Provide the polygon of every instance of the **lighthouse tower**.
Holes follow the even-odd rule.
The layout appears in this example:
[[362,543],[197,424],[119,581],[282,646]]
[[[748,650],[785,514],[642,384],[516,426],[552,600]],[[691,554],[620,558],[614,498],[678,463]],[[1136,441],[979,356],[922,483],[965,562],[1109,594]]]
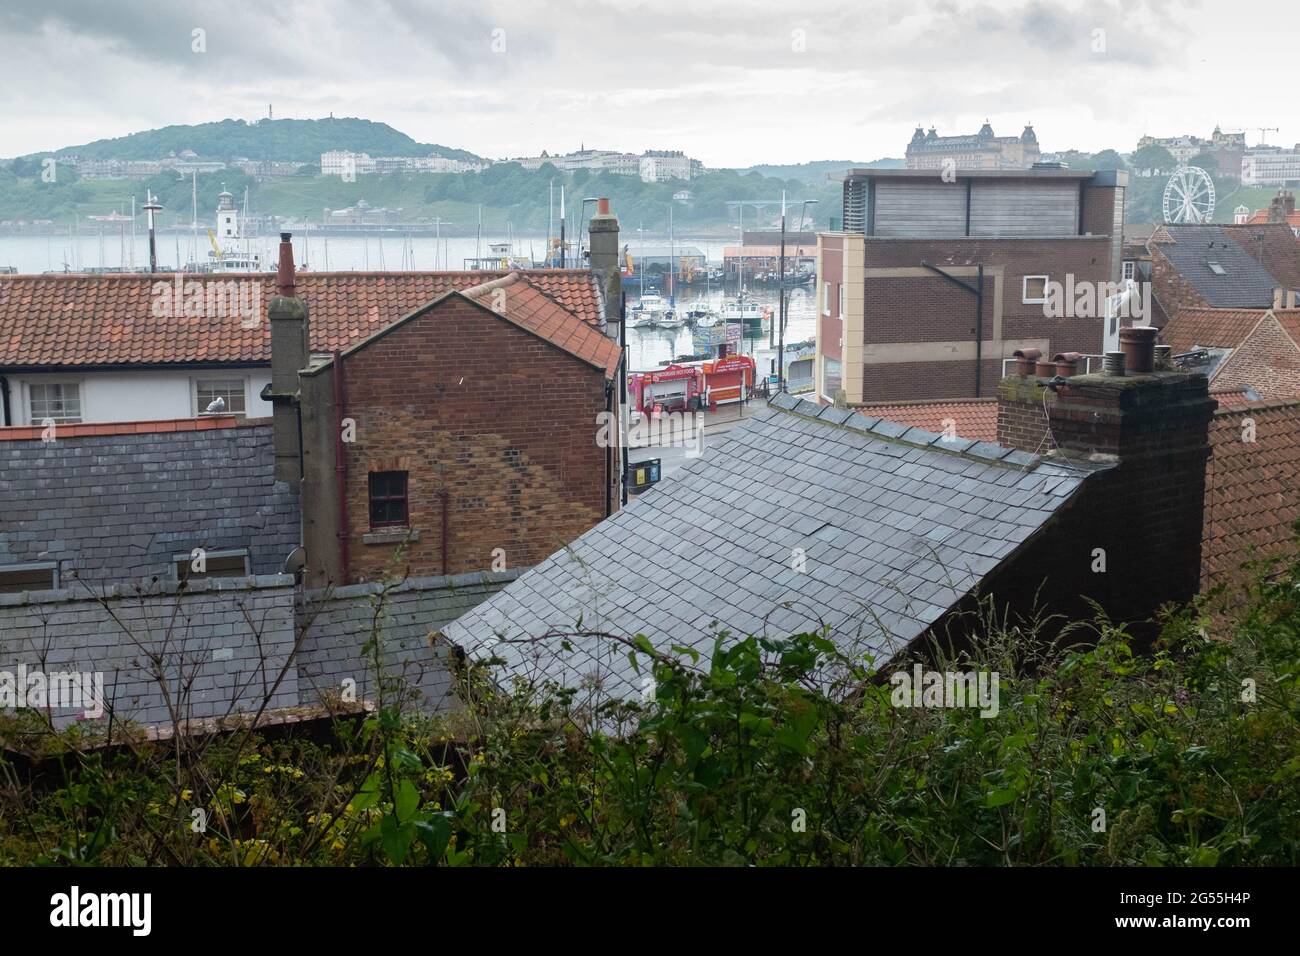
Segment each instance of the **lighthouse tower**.
[[227,246],[227,240],[239,240],[238,212],[235,206],[233,196],[230,192],[224,190],[219,194],[217,212],[218,236],[223,246]]

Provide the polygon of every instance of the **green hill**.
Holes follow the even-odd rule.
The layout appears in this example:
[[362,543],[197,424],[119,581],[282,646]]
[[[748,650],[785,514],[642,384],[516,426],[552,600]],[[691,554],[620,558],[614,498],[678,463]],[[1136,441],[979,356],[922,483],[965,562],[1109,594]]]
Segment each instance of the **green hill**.
[[387,124],[363,119],[330,117],[321,119],[267,119],[249,123],[241,119],[231,119],[195,125],[176,125],[59,149],[53,155],[98,159],[141,160],[158,159],[190,148],[203,159],[225,160],[240,156],[255,160],[273,160],[317,163],[322,152],[333,149],[343,149],[368,153],[373,156],[422,156],[434,154],[454,159],[475,160],[480,158],[469,152],[434,144],[422,144]]
[[797,164],[760,164],[737,171],[742,172],[754,172],[764,176],[796,180],[800,182],[819,186],[826,185],[829,176],[837,175],[850,168],[904,168],[905,160],[894,158],[882,158],[868,162],[845,160],[840,161],[832,160],[814,161]]

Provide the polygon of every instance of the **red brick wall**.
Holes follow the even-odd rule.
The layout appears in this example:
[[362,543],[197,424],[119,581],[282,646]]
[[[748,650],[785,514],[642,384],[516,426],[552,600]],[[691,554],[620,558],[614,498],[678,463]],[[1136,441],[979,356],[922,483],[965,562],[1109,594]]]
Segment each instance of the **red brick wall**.
[[[601,520],[605,512],[606,451],[596,444],[596,415],[606,409],[603,373],[496,316],[461,299],[451,297],[343,360],[346,383],[346,416],[357,420],[356,443],[347,445],[347,503],[351,577],[355,583],[406,571],[413,575],[442,575],[442,490],[448,493],[448,574],[490,569],[495,548],[503,548],[509,569],[535,564]],[[392,568],[396,547],[364,543],[369,531],[368,472],[409,470],[410,522],[420,539],[409,544],[399,567]]]
[[1054,393],[1044,387],[1043,380],[1032,376],[1009,376],[998,384],[998,398],[997,444],[1040,454],[1049,451],[1053,446],[1049,431],[1048,418],[1046,410],[1055,399]]

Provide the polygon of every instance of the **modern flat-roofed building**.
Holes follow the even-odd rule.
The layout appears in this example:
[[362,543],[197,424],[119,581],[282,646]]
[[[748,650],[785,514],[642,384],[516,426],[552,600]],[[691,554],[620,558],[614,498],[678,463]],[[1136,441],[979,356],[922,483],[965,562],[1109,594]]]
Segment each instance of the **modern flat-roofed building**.
[[818,234],[817,393],[821,400],[852,404],[993,395],[1004,363],[1018,349],[1038,348],[1047,359],[1064,350],[1096,355],[1102,351],[1104,305],[1069,300],[1067,315],[1054,317],[1048,305],[1052,287],[1109,292],[1121,280],[1123,207],[1127,173],[1112,171],[1085,172],[1059,168],[1019,170],[958,170],[952,178],[921,170],[853,169],[843,175],[844,229]]

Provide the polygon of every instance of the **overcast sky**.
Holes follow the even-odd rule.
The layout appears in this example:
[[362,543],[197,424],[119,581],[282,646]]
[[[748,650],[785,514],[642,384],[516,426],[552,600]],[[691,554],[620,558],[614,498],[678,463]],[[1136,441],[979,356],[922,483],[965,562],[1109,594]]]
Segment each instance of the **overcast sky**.
[[[648,148],[682,149],[711,166],[900,156],[915,124],[936,125],[940,133],[974,132],[987,116],[998,135],[1015,134],[1032,121],[1044,149],[1132,149],[1138,135],[1208,134],[1216,122],[1226,128],[1281,127],[1268,141],[1290,146],[1300,140],[1294,67],[1300,7],[1292,0],[504,0],[207,0],[0,0],[0,156],[24,154],[171,124],[266,116],[269,103],[278,117],[358,116],[388,123],[416,138],[496,157],[565,151],[585,145],[639,152]],[[206,52],[194,52],[194,29],[205,30]]]

